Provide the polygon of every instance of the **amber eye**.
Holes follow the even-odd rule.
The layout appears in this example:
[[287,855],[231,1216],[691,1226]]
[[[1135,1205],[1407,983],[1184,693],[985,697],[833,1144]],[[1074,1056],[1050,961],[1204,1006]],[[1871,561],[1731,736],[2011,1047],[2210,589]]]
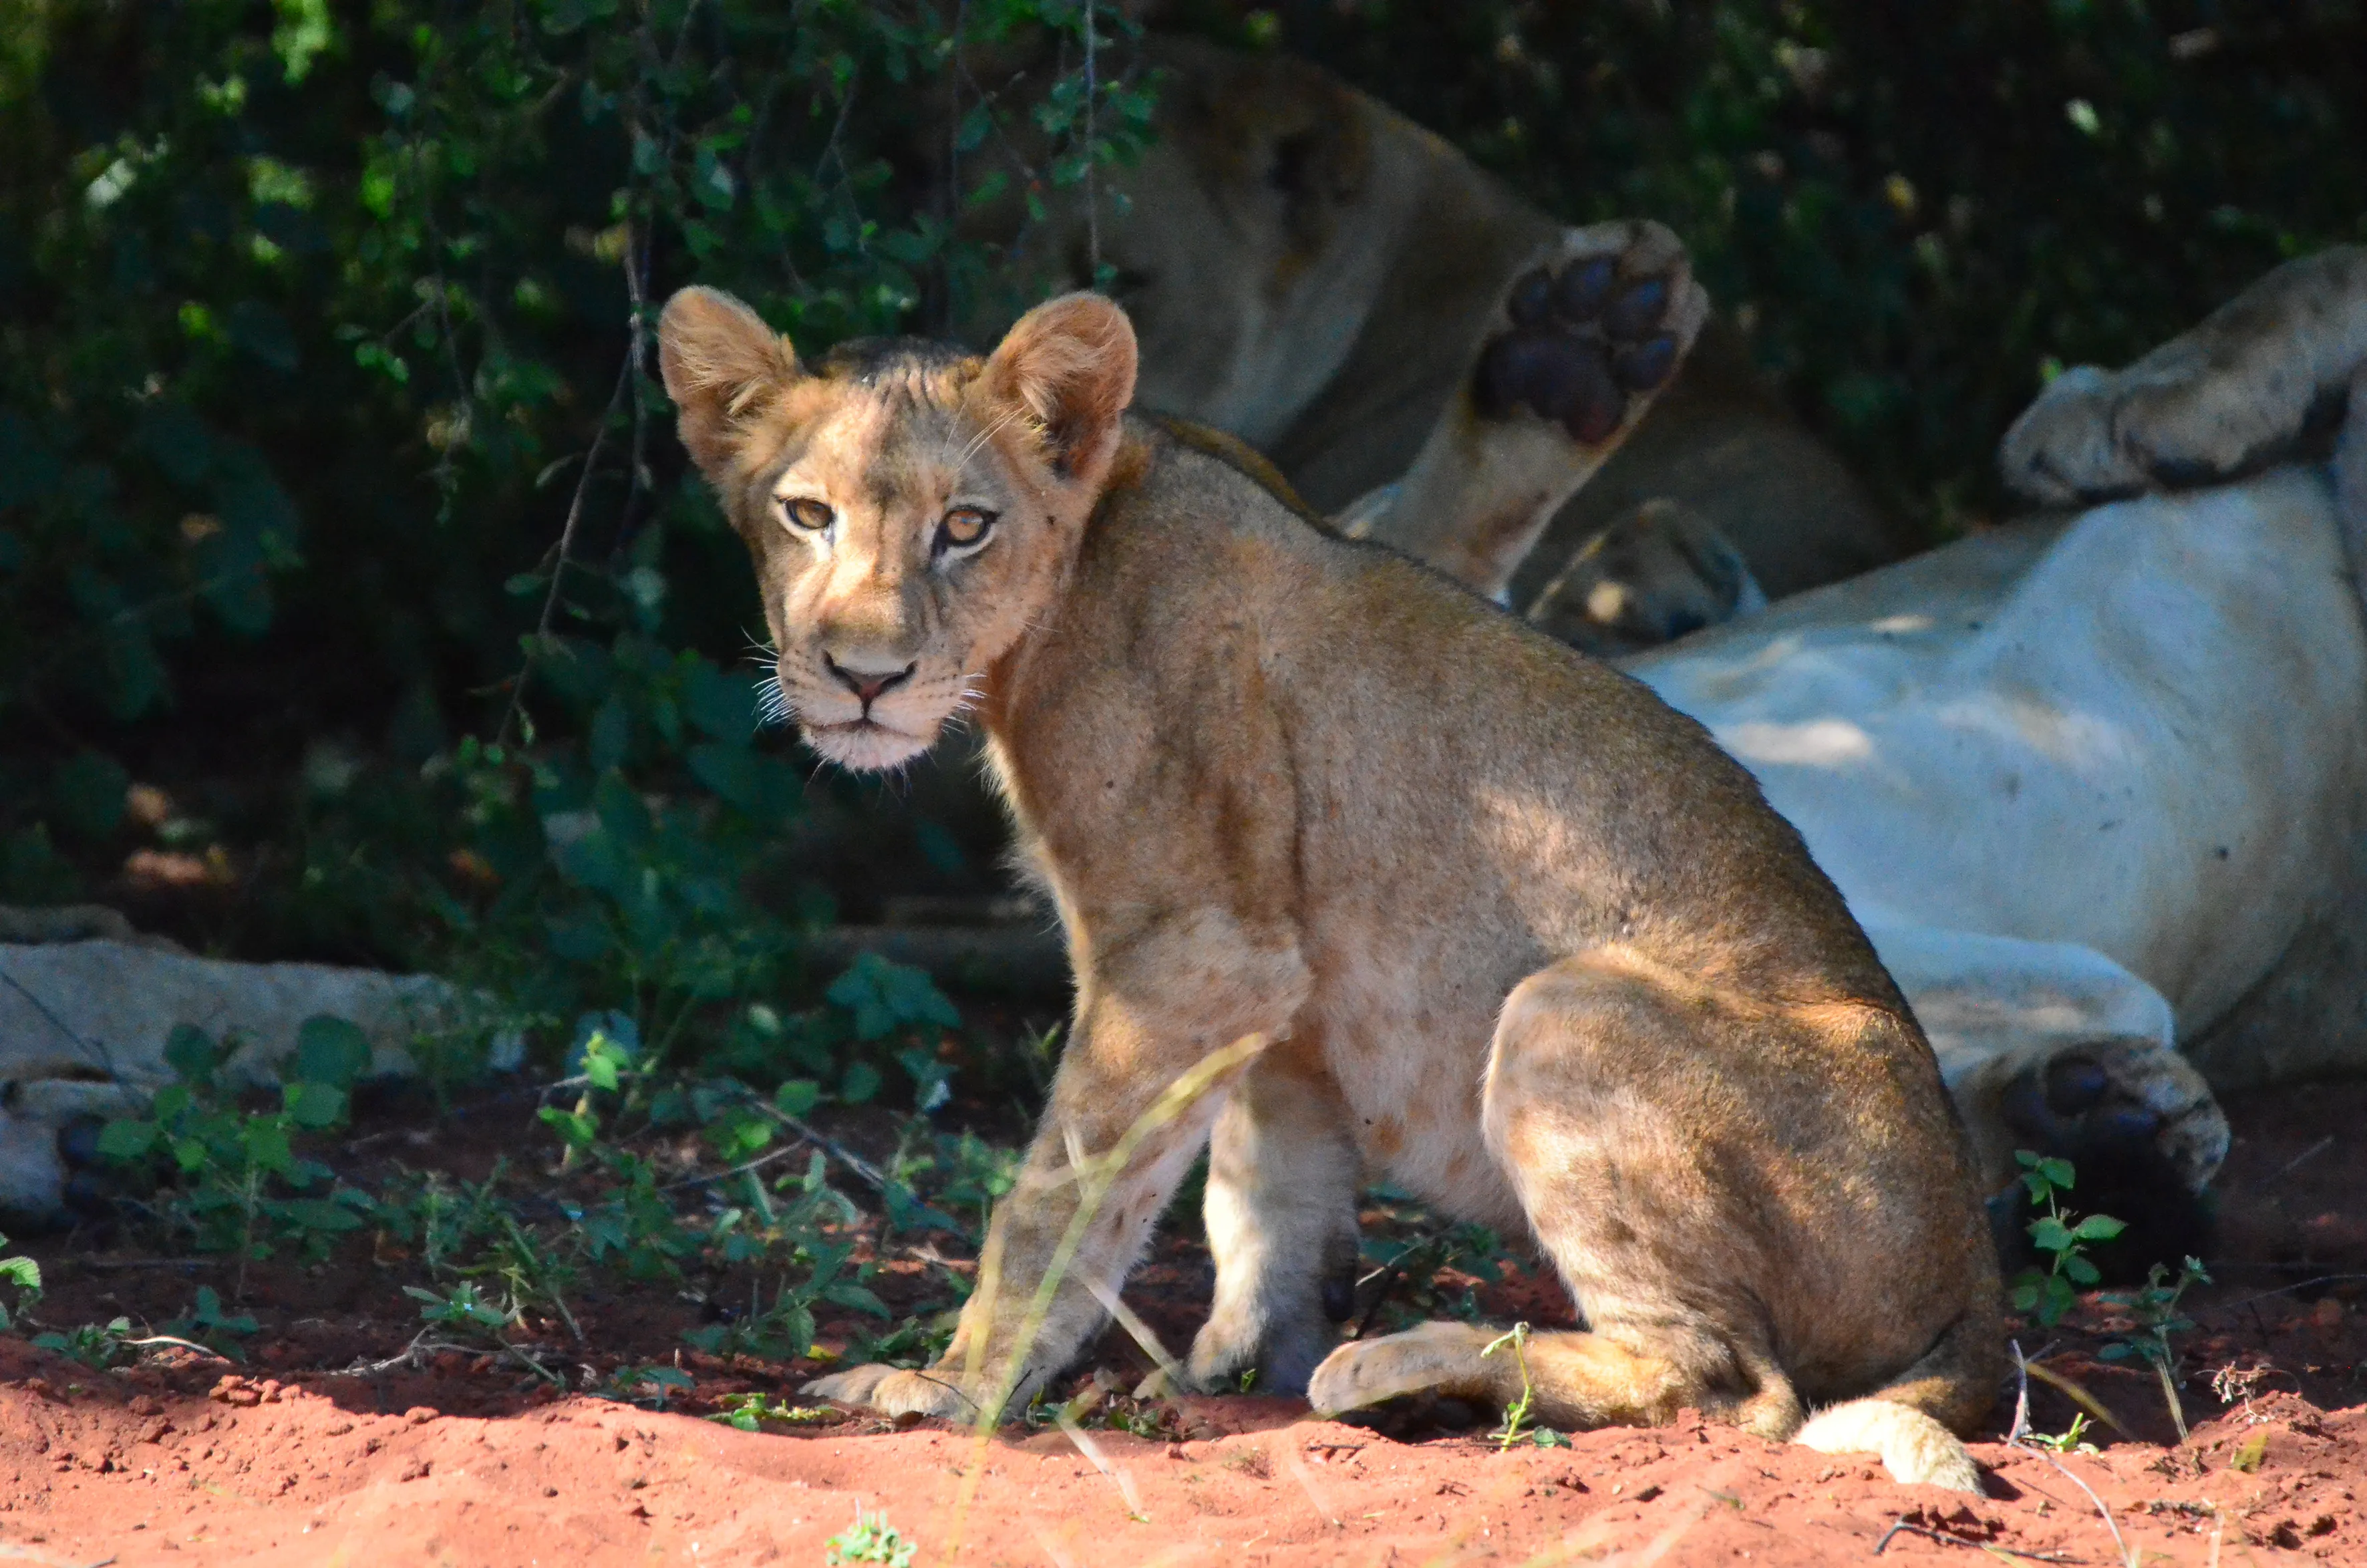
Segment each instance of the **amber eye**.
[[784,500],[781,504],[786,519],[794,527],[808,531],[818,532],[827,529],[836,519],[832,508],[821,501],[806,497],[794,497]]
[[942,551],[950,548],[965,548],[976,545],[985,539],[996,519],[998,514],[973,506],[959,506],[948,511],[942,519],[935,544],[936,551]]

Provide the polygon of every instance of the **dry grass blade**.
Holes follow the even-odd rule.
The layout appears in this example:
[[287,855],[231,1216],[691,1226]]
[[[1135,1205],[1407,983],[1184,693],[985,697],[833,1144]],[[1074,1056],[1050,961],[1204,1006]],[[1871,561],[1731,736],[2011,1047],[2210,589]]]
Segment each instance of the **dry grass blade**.
[[[1147,1138],[1184,1114],[1261,1053],[1271,1041],[1264,1034],[1251,1034],[1209,1055],[1172,1081],[1102,1157],[1071,1165],[1080,1184],[1079,1202],[1036,1291],[1010,1351],[1002,1388],[979,1411],[971,1460],[966,1468],[943,1561],[950,1564],[958,1559],[966,1520],[983,1473],[990,1440],[1025,1367],[1027,1356],[1048,1314],[1051,1302],[1112,1183]],[[999,1248],[992,1237],[980,1259],[976,1296],[989,1322],[1002,1283]],[[984,1354],[984,1335],[978,1335],[970,1345],[963,1382],[974,1387]]]

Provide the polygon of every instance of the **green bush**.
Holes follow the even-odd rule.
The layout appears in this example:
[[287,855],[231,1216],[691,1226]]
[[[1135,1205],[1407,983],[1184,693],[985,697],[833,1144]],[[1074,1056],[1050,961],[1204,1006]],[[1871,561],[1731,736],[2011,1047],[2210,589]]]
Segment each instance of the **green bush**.
[[[813,351],[843,336],[941,323],[1001,284],[995,249],[955,233],[962,210],[1024,187],[1023,212],[1079,196],[1090,167],[1131,147],[1149,107],[1118,13],[1073,1],[390,0],[354,9],[304,0],[145,7],[63,0],[0,17],[0,722],[25,742],[0,763],[0,900],[86,894],[145,834],[234,891],[157,914],[190,938],[250,953],[435,965],[499,997],[499,1018],[555,1044],[587,1010],[624,1013],[659,1061],[762,1059],[835,1074],[851,1046],[904,1047],[819,1005],[798,960],[799,928],[833,915],[824,873],[845,858],[906,856],[941,881],[980,886],[993,829],[975,808],[866,833],[878,788],[807,778],[779,734],[760,735],[746,628],[761,626],[741,547],[682,463],[648,351],[656,303],[693,279],[732,288]],[[161,826],[126,819],[133,779],[165,786],[176,812]],[[1096,52],[1089,138],[1083,48],[1089,18]]]
[[[555,1055],[585,1016],[623,1015],[656,1066],[704,1064],[766,1089],[791,1074],[853,1099],[891,1079],[939,1097],[933,1030],[873,974],[807,973],[800,933],[894,892],[987,891],[1000,819],[955,767],[924,766],[897,785],[818,775],[754,722],[756,608],[740,546],[684,467],[646,358],[653,303],[695,279],[738,290],[811,351],[848,334],[939,329],[1016,288],[1025,224],[1140,143],[1154,92],[1118,6],[1074,0],[192,0],[170,7],[53,0],[0,10],[0,900],[137,894],[111,878],[132,848],[163,851],[216,890],[136,912],[218,949],[441,968],[498,999],[481,1032],[521,1029]],[[1319,60],[1447,134],[1549,210],[1578,220],[1640,210],[1674,223],[1781,386],[1927,538],[1997,510],[1989,447],[2054,360],[2128,358],[2285,255],[2367,231],[2367,27],[2354,0],[2227,13],[2198,2],[1979,0],[1931,15],[1826,0],[1670,0],[1653,6],[1195,4],[1164,20]],[[131,782],[164,787],[170,810],[126,812]],[[1024,226],[989,244],[965,213]]]

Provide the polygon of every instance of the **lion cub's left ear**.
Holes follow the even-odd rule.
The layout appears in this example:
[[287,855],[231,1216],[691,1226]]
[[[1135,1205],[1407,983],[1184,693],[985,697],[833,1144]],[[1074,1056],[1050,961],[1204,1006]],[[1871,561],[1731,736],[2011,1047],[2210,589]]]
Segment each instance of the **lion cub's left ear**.
[[701,472],[717,482],[737,442],[740,420],[760,403],[768,391],[794,381],[799,375],[792,346],[742,301],[719,290],[696,286],[680,290],[669,301],[659,322],[660,369],[668,397],[677,405],[679,436]]
[[1052,300],[1030,311],[1016,323],[986,363],[981,388],[991,401],[1024,411],[1036,434],[1040,456],[1059,480],[1091,489],[1104,478],[1119,439],[1122,415],[1131,402],[1137,376],[1138,347],[1130,322],[1118,305],[1097,294],[1077,293]]

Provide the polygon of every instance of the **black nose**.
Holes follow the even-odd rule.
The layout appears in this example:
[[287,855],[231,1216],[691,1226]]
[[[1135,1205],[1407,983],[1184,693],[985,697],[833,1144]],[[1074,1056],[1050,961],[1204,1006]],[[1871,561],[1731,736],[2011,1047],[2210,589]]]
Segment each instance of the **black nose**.
[[857,697],[866,710],[882,694],[912,677],[918,663],[909,664],[901,670],[883,675],[863,674],[849,670],[840,665],[825,652],[822,662],[831,675]]

